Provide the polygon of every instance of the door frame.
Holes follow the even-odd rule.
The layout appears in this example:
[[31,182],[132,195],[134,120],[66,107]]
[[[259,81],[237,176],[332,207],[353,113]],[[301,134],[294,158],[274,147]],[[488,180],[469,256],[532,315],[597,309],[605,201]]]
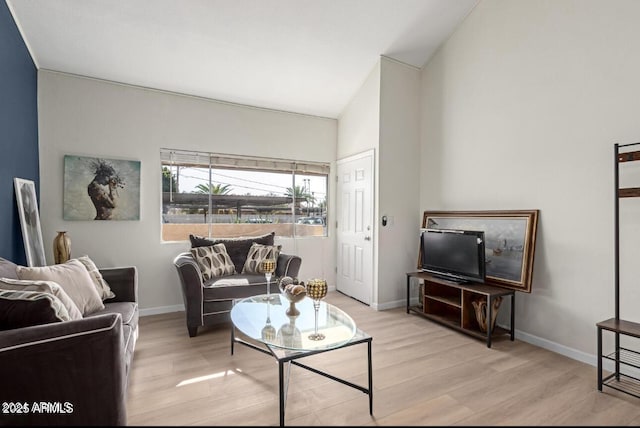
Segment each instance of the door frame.
[[[336,222],[338,214],[337,206],[339,194],[338,189],[338,165],[367,157],[371,157],[372,180],[371,187],[371,205],[372,209],[371,230],[371,243],[372,247],[371,264],[371,275],[372,281],[370,289],[369,306],[373,308],[377,308],[377,289],[378,283],[377,268],[378,248],[377,244],[378,240],[377,215],[377,171],[376,152],[375,148],[371,148],[342,158],[336,161],[336,195],[335,204]],[[338,228],[335,227],[336,234],[335,243],[335,252],[336,290],[339,291],[337,285],[338,276],[337,272],[339,248],[340,242],[338,234]]]

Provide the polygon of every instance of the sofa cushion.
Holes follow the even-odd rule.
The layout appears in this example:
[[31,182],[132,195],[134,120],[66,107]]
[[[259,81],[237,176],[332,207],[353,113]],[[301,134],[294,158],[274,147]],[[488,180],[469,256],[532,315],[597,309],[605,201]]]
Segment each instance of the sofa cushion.
[[77,258],[86,268],[102,300],[110,299],[115,297],[115,295],[95,264],[87,255],[85,255]]
[[[219,278],[210,281],[211,286],[202,288],[203,294],[203,301],[208,302],[239,298],[243,298],[266,293],[266,279],[264,274],[236,274],[231,276]],[[271,293],[279,293],[278,285],[276,280],[270,280]],[[231,279],[229,283],[225,283],[225,279]],[[238,282],[247,280],[243,285]]]
[[83,315],[86,315],[104,308],[104,305],[85,266],[78,260],[72,259],[63,264],[41,267],[31,267],[17,266],[17,272],[19,279],[52,281],[59,284],[74,302]]
[[275,265],[282,247],[281,245],[264,245],[257,243],[253,243],[250,249],[242,271],[242,273],[249,274],[264,274],[261,264],[263,260],[272,260],[273,271],[275,271]]
[[0,290],[0,330],[7,330],[51,323],[71,320],[67,310],[60,300],[52,294],[46,292],[30,291]]
[[104,309],[92,313],[86,318],[92,318],[100,315],[120,313],[122,321],[122,331],[123,347],[125,354],[123,358],[127,372],[129,373],[130,366],[138,336],[139,311],[137,302],[111,302],[104,305]]
[[221,243],[225,244],[227,252],[234,264],[236,273],[242,273],[248,253],[251,247],[254,242],[264,245],[273,245],[274,243],[275,232],[271,232],[271,233],[263,235],[251,237],[227,238],[214,239],[214,240],[194,235],[190,235],[190,239],[192,248],[215,245]]
[[204,281],[211,279],[211,278],[235,273],[235,267],[226,250],[225,244],[216,244],[211,246],[191,248],[191,252],[199,267]]
[[82,314],[73,301],[59,284],[52,281],[28,280],[21,280],[5,278],[0,278],[0,290],[29,291],[43,292],[52,294],[58,298],[65,307],[69,315],[70,319],[82,319]]
[[118,313],[122,316],[122,320],[123,324],[132,326],[137,328],[139,315],[138,307],[137,303],[133,302],[115,302],[111,303],[106,303],[104,309],[92,313],[87,317],[92,317],[101,315],[105,314]]

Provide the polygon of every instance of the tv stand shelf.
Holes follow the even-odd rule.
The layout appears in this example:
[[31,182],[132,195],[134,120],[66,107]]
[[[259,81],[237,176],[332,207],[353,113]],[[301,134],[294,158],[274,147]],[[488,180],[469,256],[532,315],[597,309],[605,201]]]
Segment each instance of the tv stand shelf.
[[[510,334],[510,340],[514,341],[514,312],[515,294],[514,290],[477,283],[467,283],[461,284],[434,276],[425,272],[407,272],[407,279],[406,312],[416,314],[479,339],[486,340],[487,347],[491,347],[492,338],[496,335]],[[510,330],[497,326],[491,329],[491,323],[487,322],[487,332],[482,331],[476,317],[472,301],[477,300],[484,300],[487,304],[487,308],[491,308],[491,304],[495,298],[510,296]],[[410,288],[411,278],[416,278],[424,282],[424,295],[422,305],[410,305]],[[491,311],[487,310],[487,319],[491,319]]]

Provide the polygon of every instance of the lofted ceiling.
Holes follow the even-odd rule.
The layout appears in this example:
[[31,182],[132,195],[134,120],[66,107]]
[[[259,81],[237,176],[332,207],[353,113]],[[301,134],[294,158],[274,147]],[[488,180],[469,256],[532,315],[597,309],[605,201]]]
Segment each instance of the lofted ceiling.
[[224,101],[332,118],[337,118],[364,81],[382,55],[421,68],[476,4],[478,0],[137,0],[6,0],[38,68],[57,71]]

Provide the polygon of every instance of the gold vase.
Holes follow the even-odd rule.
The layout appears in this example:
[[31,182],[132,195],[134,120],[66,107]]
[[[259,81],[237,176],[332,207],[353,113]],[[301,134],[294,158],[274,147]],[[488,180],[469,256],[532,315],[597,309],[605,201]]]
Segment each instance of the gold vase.
[[71,251],[71,242],[69,237],[66,233],[66,231],[59,231],[53,242],[53,248],[54,260],[56,264],[64,263],[70,259]]

